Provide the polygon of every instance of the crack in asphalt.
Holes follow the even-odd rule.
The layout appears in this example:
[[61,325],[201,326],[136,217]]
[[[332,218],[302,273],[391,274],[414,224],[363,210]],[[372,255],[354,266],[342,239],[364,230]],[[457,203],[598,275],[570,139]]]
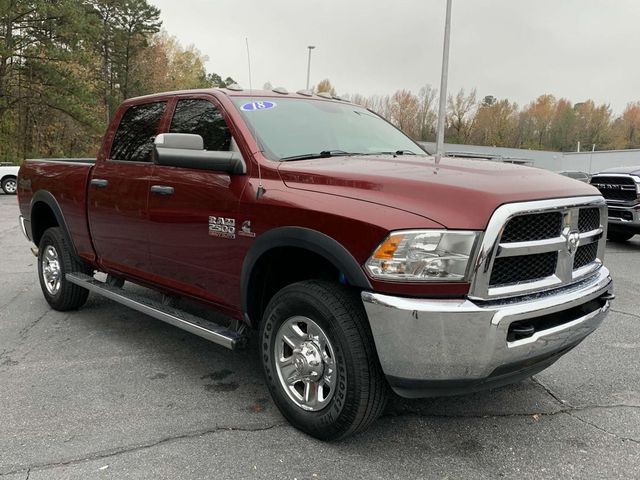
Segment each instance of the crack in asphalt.
[[613,312],[629,316],[640,319],[640,315],[632,313],[629,313],[624,311],[618,310],[611,308],[610,310]]
[[616,404],[610,404],[606,405],[592,405],[577,407],[564,408],[551,412],[522,412],[506,413],[502,414],[498,413],[474,414],[434,414],[408,410],[399,412],[388,412],[381,416],[381,418],[394,418],[409,417],[455,419],[476,419],[499,418],[509,418],[541,416],[554,416],[571,412],[628,408],[633,409],[640,409],[640,405]]
[[[608,430],[593,422],[580,417],[577,412],[600,409],[635,408],[640,409],[640,405],[616,404],[579,406],[575,406],[565,400],[537,378],[532,377],[532,381],[542,389],[562,407],[556,411],[550,412],[532,412],[501,414],[481,414],[467,415],[445,414],[431,414],[413,411],[388,412],[382,418],[400,418],[405,417],[459,419],[482,419],[493,418],[550,417],[564,414],[617,440],[630,442],[640,445],[640,440],[632,437],[622,436]],[[178,434],[161,438],[152,442],[124,447],[110,450],[97,451],[81,457],[47,463],[37,464],[0,473],[0,477],[24,472],[28,480],[32,471],[44,470],[81,464],[87,462],[114,457],[124,454],[146,450],[157,446],[176,441],[200,437],[221,432],[260,432],[290,426],[285,422],[278,422],[264,427],[222,426]]]
[[168,443],[185,439],[189,439],[222,432],[258,432],[267,431],[276,428],[290,426],[284,421],[263,427],[251,427],[217,426],[213,428],[189,432],[166,437],[160,439],[149,443],[129,446],[111,450],[100,451],[89,454],[82,457],[54,462],[33,465],[0,473],[0,477],[26,472],[28,480],[31,471],[52,469],[53,468],[70,466],[92,461],[118,456],[123,454],[145,450]]
[[621,436],[602,427],[593,422],[591,422],[585,419],[580,417],[570,410],[563,412],[573,418],[604,433],[617,439],[623,441],[628,441],[640,445],[640,439],[636,439],[632,437]]
[[23,290],[22,290],[18,292],[5,303],[2,305],[3,309],[5,309],[15,300],[23,294],[26,292]]
[[621,408],[640,408],[640,406],[634,405],[629,405],[621,404],[600,406],[600,405],[580,407],[574,406],[567,401],[561,399],[553,390],[538,379],[532,376],[532,381],[546,391],[555,401],[564,406],[569,408],[561,409],[558,413],[563,413],[574,419],[599,431],[615,438],[623,442],[628,441],[640,445],[640,439],[619,435],[616,433],[612,432],[597,424],[583,418],[576,414],[576,412],[585,411],[596,409]]
[[565,406],[565,405],[572,409],[577,408],[572,405],[567,401],[560,398],[551,388],[546,385],[540,380],[534,376],[532,376],[531,379],[532,382],[540,387],[550,396],[557,402],[561,405]]
[[2,367],[5,360],[11,361],[10,355],[16,352],[16,351],[27,339],[28,334],[47,314],[51,312],[50,310],[46,310],[37,318],[29,324],[21,329],[18,333],[18,341],[15,343],[13,348],[4,350],[0,354],[0,374],[8,369]]
[[[18,333],[18,335],[22,341],[26,340],[28,334],[47,314],[51,313],[51,310],[47,309],[38,317],[33,321],[21,329]],[[68,319],[69,315],[65,318]]]

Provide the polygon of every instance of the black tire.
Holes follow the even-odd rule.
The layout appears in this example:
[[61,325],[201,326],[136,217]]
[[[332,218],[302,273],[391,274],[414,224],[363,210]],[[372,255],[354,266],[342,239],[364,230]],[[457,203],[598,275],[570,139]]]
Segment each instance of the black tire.
[[614,231],[608,230],[607,235],[608,240],[615,242],[625,242],[631,239],[635,234],[634,232],[618,231]]
[[1,187],[4,193],[8,195],[15,195],[17,191],[17,179],[14,177],[7,177],[3,179],[1,183]]
[[[344,286],[323,281],[310,280],[292,284],[279,291],[268,304],[260,326],[260,352],[267,384],[273,400],[285,418],[295,427],[312,436],[322,440],[336,440],[365,429],[380,416],[384,409],[388,395],[388,387],[380,366],[372,336],[363,306],[357,293]],[[277,332],[286,320],[299,316],[307,317],[321,327],[332,345],[337,367],[336,371],[335,390],[327,405],[318,411],[307,411],[295,404],[287,393],[278,375],[275,351]]]
[[[53,309],[60,311],[76,310],[86,303],[89,291],[66,280],[65,273],[78,272],[90,274],[92,270],[75,258],[60,228],[53,227],[46,230],[42,237],[39,245],[38,260],[38,274],[41,287],[45,299]],[[57,256],[59,286],[50,290],[47,286],[44,273],[45,267],[43,259],[52,248]]]

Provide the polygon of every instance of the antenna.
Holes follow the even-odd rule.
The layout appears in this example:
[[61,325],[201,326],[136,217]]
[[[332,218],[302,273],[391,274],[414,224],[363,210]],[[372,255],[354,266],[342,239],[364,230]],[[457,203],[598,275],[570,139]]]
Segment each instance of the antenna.
[[[250,50],[249,47],[248,37],[245,37],[246,48],[247,52],[248,72],[249,87],[250,95],[253,96],[252,87],[251,64]],[[266,189],[264,188],[262,183],[261,168],[259,160],[255,158],[255,152],[254,155],[254,159],[256,159],[256,162],[258,170],[259,183],[258,188],[256,192],[256,200],[266,193]],[[258,139],[254,128],[250,125],[255,142],[258,143]]]

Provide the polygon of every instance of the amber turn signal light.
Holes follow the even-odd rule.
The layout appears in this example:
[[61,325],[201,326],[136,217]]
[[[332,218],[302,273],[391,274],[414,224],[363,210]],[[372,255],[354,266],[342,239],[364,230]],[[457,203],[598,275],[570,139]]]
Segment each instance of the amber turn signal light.
[[385,239],[385,240],[376,250],[373,255],[373,258],[380,260],[390,260],[394,258],[394,255],[405,235],[391,235]]

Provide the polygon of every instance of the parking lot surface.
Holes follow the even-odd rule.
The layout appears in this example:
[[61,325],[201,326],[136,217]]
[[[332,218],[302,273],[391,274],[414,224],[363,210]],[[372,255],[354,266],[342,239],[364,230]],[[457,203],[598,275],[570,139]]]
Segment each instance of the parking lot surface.
[[614,277],[617,297],[610,315],[599,330],[546,371],[520,384],[468,396],[409,401],[393,398],[384,416],[363,434],[335,443],[322,443],[291,428],[273,405],[263,382],[255,347],[235,353],[94,295],[80,312],[62,313],[51,310],[42,297],[36,275],[36,261],[17,225],[17,198],[0,195],[0,479],[249,478],[281,479],[544,478],[640,478],[640,235],[626,244],[609,244],[606,261]]

